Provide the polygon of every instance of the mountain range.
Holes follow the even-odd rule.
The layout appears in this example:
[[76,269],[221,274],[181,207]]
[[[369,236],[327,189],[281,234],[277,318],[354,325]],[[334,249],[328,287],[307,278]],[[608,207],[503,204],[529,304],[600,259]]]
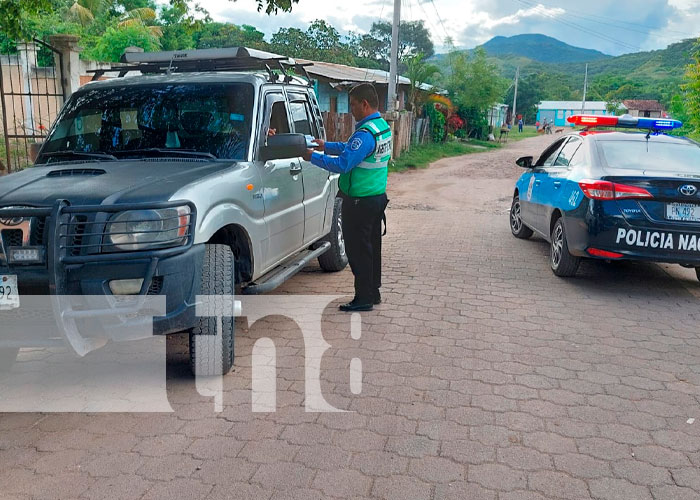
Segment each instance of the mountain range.
[[[664,49],[627,54],[614,57],[595,50],[572,46],[549,36],[537,34],[525,34],[508,37],[496,37],[481,45],[492,63],[496,65],[504,78],[513,79],[519,66],[521,77],[537,75],[552,83],[544,98],[558,100],[578,99],[582,90],[586,63],[589,71],[589,87],[595,93],[588,98],[604,100],[606,93],[627,85],[630,89],[627,99],[656,99],[668,104],[674,95],[680,93],[680,85],[683,81],[686,67],[693,61],[692,55],[698,48],[697,39],[688,39],[670,45]],[[431,59],[449,72],[449,67],[442,63],[448,54],[437,54]],[[469,55],[477,49],[468,49]]]
[[523,34],[510,37],[496,36],[481,46],[490,55],[496,57],[510,55],[517,55],[541,62],[548,63],[559,63],[588,62],[612,57],[596,50],[575,47],[554,38],[540,34]]

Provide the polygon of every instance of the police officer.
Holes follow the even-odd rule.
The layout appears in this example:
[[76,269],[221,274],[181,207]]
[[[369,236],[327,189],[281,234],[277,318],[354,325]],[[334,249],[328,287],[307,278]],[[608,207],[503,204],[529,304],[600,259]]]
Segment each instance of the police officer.
[[331,172],[340,174],[339,185],[342,200],[342,222],[347,254],[354,277],[355,296],[351,302],[339,306],[342,311],[368,311],[381,302],[381,227],[388,200],[386,194],[388,167],[392,149],[392,136],[390,127],[378,112],[378,96],[373,84],[359,84],[351,89],[349,94],[350,110],[357,123],[355,132],[347,142],[325,142],[320,139],[315,139],[318,151],[308,150],[304,158],[315,165]]

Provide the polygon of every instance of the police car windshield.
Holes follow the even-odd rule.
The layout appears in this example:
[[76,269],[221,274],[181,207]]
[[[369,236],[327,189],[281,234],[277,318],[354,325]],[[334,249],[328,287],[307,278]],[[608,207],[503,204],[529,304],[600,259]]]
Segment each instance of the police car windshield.
[[602,152],[608,167],[615,169],[637,169],[647,171],[653,171],[700,174],[700,146],[692,143],[680,143],[656,142],[652,139],[648,143],[644,140],[638,141],[598,141],[599,148]]
[[121,159],[142,157],[144,149],[149,151],[149,159],[155,156],[183,158],[185,152],[190,152],[191,157],[218,158],[244,160],[250,139],[254,94],[253,85],[241,83],[231,84],[160,84],[115,86],[87,89],[72,98],[62,113],[37,162],[65,161],[65,157],[51,157],[52,152],[100,153]]

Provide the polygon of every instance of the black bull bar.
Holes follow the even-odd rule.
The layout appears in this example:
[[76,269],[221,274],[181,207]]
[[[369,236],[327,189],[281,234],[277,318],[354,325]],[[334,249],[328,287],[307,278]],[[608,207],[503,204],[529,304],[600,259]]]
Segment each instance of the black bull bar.
[[[72,205],[66,200],[58,200],[50,207],[16,207],[0,208],[0,221],[40,218],[45,219],[44,232],[45,256],[44,269],[40,271],[47,275],[53,316],[57,326],[64,339],[75,352],[82,356],[106,343],[106,338],[85,337],[79,330],[77,323],[80,319],[103,318],[118,319],[120,326],[119,340],[129,340],[133,338],[143,338],[143,334],[136,337],[129,331],[138,316],[143,323],[145,313],[153,313],[147,319],[164,314],[164,297],[147,296],[147,292],[160,260],[187,252],[193,245],[196,220],[196,210],[193,203],[186,201],[178,201],[98,205]],[[169,248],[101,253],[104,246],[103,239],[106,234],[110,219],[114,214],[125,211],[170,209],[184,206],[189,208],[186,225],[178,218],[179,227],[185,228],[185,243]],[[138,295],[130,296],[126,303],[112,295],[89,297],[92,308],[74,308],[69,289],[68,272],[88,264],[138,261],[148,262],[142,285]],[[36,266],[8,265],[9,270],[21,280],[24,272],[36,274]],[[80,242],[75,242],[77,224],[83,224]],[[86,217],[86,222],[76,223],[77,216]],[[0,330],[0,347],[3,343],[3,336]],[[161,307],[155,306],[157,301]]]

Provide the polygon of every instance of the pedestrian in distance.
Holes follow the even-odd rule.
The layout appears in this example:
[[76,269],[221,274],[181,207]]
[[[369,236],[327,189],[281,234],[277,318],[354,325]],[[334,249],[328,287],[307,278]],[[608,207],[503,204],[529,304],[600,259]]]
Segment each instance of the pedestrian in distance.
[[385,219],[385,209],[388,203],[386,192],[388,168],[392,150],[392,131],[378,111],[379,101],[376,90],[372,84],[359,84],[351,89],[349,95],[350,110],[356,122],[356,130],[347,142],[326,142],[319,138],[313,139],[318,145],[314,150],[308,149],[303,158],[316,166],[340,175],[339,189],[342,200],[342,227],[348,259],[353,273],[355,294],[352,301],[340,306],[340,310],[348,312],[371,310],[381,302],[381,255],[382,223]]
[[522,134],[523,130],[524,123],[522,118],[520,118],[518,122],[518,130],[520,134],[521,132]]

